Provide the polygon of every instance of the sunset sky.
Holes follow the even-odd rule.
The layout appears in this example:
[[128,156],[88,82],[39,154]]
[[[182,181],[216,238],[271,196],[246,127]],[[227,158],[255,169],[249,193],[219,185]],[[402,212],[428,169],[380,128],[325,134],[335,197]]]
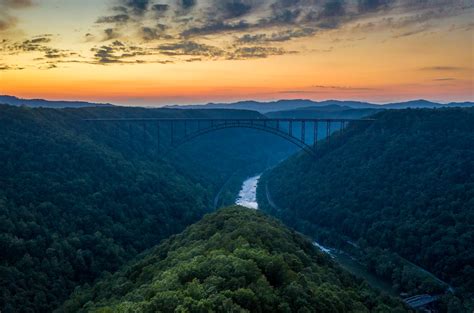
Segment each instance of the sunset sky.
[[310,99],[355,99],[381,103],[393,101],[422,98],[445,102],[474,100],[474,0],[468,0],[160,0],[0,0],[0,93],[27,98],[36,98],[95,101],[134,105],[154,105],[235,101],[239,100]]

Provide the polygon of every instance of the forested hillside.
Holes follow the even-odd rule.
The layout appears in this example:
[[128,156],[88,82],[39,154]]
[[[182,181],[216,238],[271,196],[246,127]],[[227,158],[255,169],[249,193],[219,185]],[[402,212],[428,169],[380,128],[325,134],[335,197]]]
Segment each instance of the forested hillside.
[[[252,116],[259,113],[238,111],[215,111],[153,110],[122,108],[100,108],[63,110],[18,108],[0,105],[0,311],[5,312],[50,312],[60,304],[77,285],[91,282],[104,271],[113,272],[138,253],[157,244],[160,240],[180,231],[211,209],[215,194],[240,164],[254,162],[248,149],[257,148],[254,157],[261,157],[262,162],[254,165],[264,167],[270,153],[257,149],[264,141],[285,155],[288,147],[258,135],[248,138],[243,134],[237,137],[230,133],[222,133],[196,141],[193,147],[186,147],[164,159],[153,150],[152,128],[144,133],[139,124],[131,126],[119,124],[97,125],[81,119],[93,117],[164,117],[193,116],[197,117]],[[228,152],[233,145],[237,146],[232,155]],[[218,161],[229,156],[226,162]]]
[[380,258],[379,252],[393,252],[434,273],[439,277],[454,286],[456,293],[464,294],[468,300],[474,290],[474,162],[474,109],[439,109],[435,110],[408,110],[383,112],[375,115],[375,122],[354,124],[343,134],[335,135],[329,143],[321,145],[317,158],[302,154],[291,158],[264,175],[258,191],[260,201],[265,202],[269,193],[277,207],[265,205],[264,209],[282,218],[288,224],[306,233],[336,244],[336,235],[379,257],[371,259],[369,254],[368,266],[379,275],[393,282],[402,291],[423,290],[423,286],[417,286],[411,279],[411,274],[396,266],[393,258]]
[[316,312],[328,313],[343,312],[405,312],[403,305],[398,301],[385,296],[379,296],[364,284],[338,268],[330,258],[317,251],[311,242],[272,219],[259,212],[239,207],[231,207],[207,216],[178,235],[169,239],[114,274],[103,279],[94,286],[78,289],[58,312],[273,312]]

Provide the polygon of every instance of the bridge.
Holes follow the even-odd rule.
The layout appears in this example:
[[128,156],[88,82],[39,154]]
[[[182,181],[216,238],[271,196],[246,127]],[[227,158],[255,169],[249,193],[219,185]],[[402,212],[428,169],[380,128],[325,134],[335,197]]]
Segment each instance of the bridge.
[[[302,119],[282,118],[245,118],[239,119],[235,118],[231,119],[227,118],[97,118],[95,119],[84,119],[88,122],[101,123],[121,123],[130,125],[135,124],[141,125],[145,137],[147,132],[153,130],[156,135],[155,144],[158,152],[164,146],[171,149],[175,149],[188,142],[200,136],[216,131],[232,128],[244,128],[260,130],[280,137],[294,144],[310,155],[315,155],[319,142],[324,139],[329,141],[333,132],[344,132],[349,123],[355,123],[373,121],[372,119],[316,119],[306,118]],[[164,142],[167,136],[167,143]]]

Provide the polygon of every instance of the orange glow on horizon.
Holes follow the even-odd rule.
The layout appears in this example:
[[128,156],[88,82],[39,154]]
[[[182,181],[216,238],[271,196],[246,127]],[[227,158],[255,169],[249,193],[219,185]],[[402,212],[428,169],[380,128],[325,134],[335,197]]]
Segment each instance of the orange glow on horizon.
[[[188,57],[173,57],[169,63],[160,64],[153,55],[145,57],[141,62],[94,64],[101,47],[111,44],[114,39],[91,42],[83,39],[84,32],[93,32],[97,27],[95,2],[87,0],[84,8],[72,3],[63,8],[64,20],[49,21],[56,7],[49,1],[19,13],[20,29],[0,31],[0,39],[5,51],[0,50],[0,93],[28,98],[95,101],[131,105],[149,105],[184,104],[210,102],[228,102],[242,100],[311,99],[315,100],[346,99],[385,102],[422,98],[439,101],[474,101],[474,41],[472,23],[473,9],[463,11],[457,16],[446,16],[426,32],[418,25],[408,26],[403,31],[386,28],[366,30],[372,22],[385,18],[371,15],[367,19],[347,23],[336,29],[320,30],[313,35],[300,37],[287,41],[274,43],[274,49],[284,49],[287,53],[235,60],[221,57],[199,60]],[[24,51],[4,52],[18,43],[52,31],[56,27],[61,27],[61,35],[52,35],[42,40],[48,45],[55,44],[53,52],[60,56],[63,51],[72,51],[72,56],[53,64],[56,57],[45,58],[46,45],[34,52]],[[75,25],[67,16],[74,12],[71,6],[76,10],[87,10],[87,23]],[[218,37],[204,38],[206,44],[212,44],[214,38],[216,47],[234,39],[240,34],[229,33]],[[154,50],[159,43],[151,44],[142,41],[137,44]],[[405,13],[396,12],[392,15],[402,21]],[[119,43],[137,39],[127,37]],[[106,4],[102,4],[100,9],[107,10]]]

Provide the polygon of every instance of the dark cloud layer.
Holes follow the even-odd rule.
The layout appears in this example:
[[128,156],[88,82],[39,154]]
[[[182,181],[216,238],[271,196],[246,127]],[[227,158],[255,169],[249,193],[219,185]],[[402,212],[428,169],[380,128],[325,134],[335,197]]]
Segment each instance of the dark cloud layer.
[[[173,61],[189,61],[227,59],[235,60],[261,58],[298,52],[283,48],[286,42],[301,38],[316,36],[323,31],[343,29],[361,33],[382,30],[390,30],[392,38],[406,37],[430,31],[439,19],[455,16],[474,6],[473,0],[111,0],[112,6],[97,16],[95,30],[87,34],[84,40],[96,44],[92,51],[93,57],[85,62],[96,64],[124,64],[142,62],[151,62],[150,57],[157,57],[156,62],[166,62],[162,58],[169,58]],[[42,59],[63,61],[71,57],[72,52],[53,48],[52,38],[48,36],[40,36],[19,42],[8,44],[7,53],[38,52],[43,54]],[[0,31],[15,27],[17,20],[11,12],[34,5],[31,0],[0,0]],[[422,69],[426,71],[450,71],[456,68],[440,66]],[[331,51],[332,47],[322,47],[320,51]]]
[[109,16],[99,17],[96,23],[125,23],[129,20],[129,16],[126,14],[116,14],[118,15]]
[[31,0],[0,0],[0,32],[13,28],[17,25],[17,18],[12,15],[12,10],[13,11],[30,7],[34,4]]
[[182,41],[176,43],[160,45],[158,49],[162,54],[172,56],[180,56],[178,55],[187,56],[203,56],[211,58],[219,57],[223,55],[224,51],[216,47],[205,44],[200,44],[193,41]]
[[[230,33],[238,33],[249,36],[255,36],[258,32],[265,33],[266,41],[271,41],[269,32],[288,34],[272,41],[281,41],[291,40],[296,37],[311,36],[321,30],[338,28],[347,23],[361,18],[367,15],[378,14],[382,16],[392,9],[397,9],[399,13],[407,12],[397,18],[390,17],[385,20],[383,26],[398,29],[415,24],[420,24],[433,19],[457,14],[467,7],[473,7],[472,1],[464,0],[312,0],[201,0],[198,4],[196,0],[159,1],[143,0],[116,0],[118,5],[113,8],[118,14],[101,17],[97,22],[104,23],[124,23],[132,20],[134,24],[148,24],[156,18],[157,13],[168,23],[173,37],[192,38]],[[141,25],[141,27],[153,27],[149,25]],[[296,33],[295,29],[305,30]],[[155,39],[163,39],[159,35]]]

